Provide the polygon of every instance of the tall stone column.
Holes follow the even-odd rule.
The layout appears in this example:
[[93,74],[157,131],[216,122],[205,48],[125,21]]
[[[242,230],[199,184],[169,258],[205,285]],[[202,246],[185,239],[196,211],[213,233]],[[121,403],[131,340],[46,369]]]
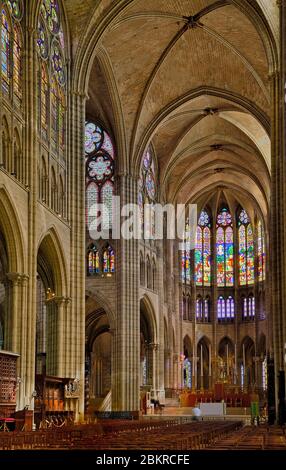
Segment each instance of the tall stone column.
[[[236,386],[238,383],[238,366],[237,364],[238,346],[240,343],[239,327],[241,323],[242,319],[241,310],[241,301],[239,289],[240,283],[240,271],[238,251],[239,243],[239,235],[237,225],[235,222],[233,232],[234,236],[234,297],[235,307],[234,330],[234,375],[234,382]],[[235,213],[233,219],[235,221],[236,221]]]
[[[173,354],[175,354],[174,346],[173,325],[173,311],[172,306],[173,302],[172,295],[172,285],[173,279],[169,274],[166,278],[167,286],[167,297],[166,299],[168,311],[168,324],[169,346],[170,353],[169,370],[169,384],[170,388],[176,388],[174,377],[174,361],[172,360]],[[173,271],[173,243],[170,239],[166,241],[167,246],[166,255],[167,262],[166,266],[166,270],[168,274]]]
[[166,385],[165,380],[165,348],[164,339],[165,330],[163,305],[164,307],[164,283],[162,274],[159,277],[158,273],[163,273],[164,268],[163,259],[163,245],[162,241],[157,241],[157,251],[156,266],[155,287],[155,291],[158,291],[158,297],[159,313],[158,320],[159,326],[158,337],[159,349],[157,355],[157,376],[158,390],[160,394],[161,399],[164,400],[165,396],[165,389]]
[[[285,223],[284,223],[286,195],[285,163],[286,147],[285,131],[286,117],[286,101],[285,97],[286,87],[286,8],[285,1],[278,2],[280,9],[280,30],[281,72],[275,70],[270,77],[272,110],[271,117],[271,144],[272,148],[271,169],[271,196],[270,219],[270,234],[271,278],[270,282],[271,300],[271,314],[273,325],[274,362],[275,372],[274,378],[275,386],[275,409],[274,408],[274,403],[269,402],[269,420],[273,423],[275,410],[276,417],[281,423],[283,401],[285,405],[285,364],[283,354],[283,346],[286,340],[285,329],[286,306],[285,301],[285,244],[286,240],[285,233]],[[279,382],[284,384],[284,397],[280,396],[279,389]],[[272,396],[273,383],[269,382],[270,391],[269,396]]]
[[[55,297],[46,302],[47,312],[47,374],[54,375],[60,377],[69,377],[67,372],[66,347],[68,341],[66,337],[66,326],[69,321],[67,317],[67,309],[70,299],[63,297]],[[72,376],[70,376],[76,378],[78,377]]]
[[36,40],[37,32],[29,25],[25,32],[26,47],[25,62],[25,91],[23,96],[26,112],[26,124],[23,145],[23,153],[26,166],[27,183],[29,187],[28,208],[28,228],[27,273],[29,277],[27,281],[27,287],[29,295],[27,295],[27,307],[25,349],[20,351],[25,367],[23,373],[24,401],[32,410],[34,406],[33,393],[35,389],[35,357],[36,353],[35,348],[36,326],[36,306],[37,284],[36,280],[37,262],[37,216],[38,178],[36,169],[38,165],[39,148],[38,143],[38,84],[37,75],[38,57],[36,49]]
[[84,367],[85,361],[85,249],[85,168],[83,163],[84,145],[85,104],[86,96],[84,93],[76,92],[72,92],[69,98],[69,110],[68,121],[70,124],[68,136],[68,153],[70,185],[70,189],[68,211],[68,218],[70,222],[71,231],[70,254],[70,300],[66,304],[63,313],[66,319],[65,324],[65,332],[63,350],[65,358],[65,376],[79,379],[80,394],[77,419],[82,420],[84,417],[84,395],[85,373]]
[[[178,242],[176,239],[173,243],[173,272],[174,276],[172,280],[173,282],[173,286],[172,303],[174,315],[175,324],[176,346],[177,347],[176,354],[178,354],[178,357],[181,358],[183,353],[183,320],[180,314],[180,295],[179,278],[180,274],[179,269],[179,247]],[[180,389],[183,387],[183,381],[182,366],[179,358],[179,363],[177,373],[177,388]]]
[[[121,237],[117,245],[117,317],[116,332],[114,340],[114,345],[116,352],[115,374],[114,385],[112,391],[112,406],[114,410],[121,411],[129,411],[138,413],[140,404],[140,316],[139,293],[139,249],[138,245],[139,241],[135,239],[126,240]],[[137,204],[138,185],[137,178],[130,175],[119,175],[118,186],[121,206],[132,203]]]
[[24,353],[27,348],[27,314],[28,316],[27,307],[28,287],[28,283],[29,279],[27,275],[21,275],[19,283],[20,283],[19,290],[19,307],[18,313],[20,321],[19,324],[18,342],[16,346],[16,351],[22,352],[18,361],[18,375],[20,379],[19,387],[17,395],[17,409],[22,410],[27,403],[25,403],[25,384],[23,380],[25,376],[25,357]]
[[211,293],[211,311],[210,313],[212,325],[212,379],[213,388],[217,379],[217,357],[218,353],[217,348],[217,327],[218,323],[217,314],[217,300],[218,296],[217,281],[217,274],[216,251],[216,212],[213,215],[213,221],[211,243],[212,262],[211,267],[211,278],[212,282]]
[[6,290],[5,309],[6,313],[5,318],[5,336],[4,349],[9,350],[20,355],[17,364],[17,373],[19,380],[17,394],[17,408],[21,409],[26,405],[23,390],[24,386],[25,368],[26,333],[27,315],[26,305],[27,299],[27,284],[28,276],[17,273],[8,273],[6,279]]
[[286,164],[285,160],[286,154],[286,5],[285,1],[279,1],[278,4],[280,8],[280,45],[281,75],[275,72],[271,78],[273,111],[272,116],[272,169],[271,232],[270,245],[272,252],[272,262],[271,266],[272,276],[271,290],[272,296],[272,309],[274,341],[274,348],[276,409],[278,422],[282,424],[286,422],[286,399],[285,395],[286,381],[286,362],[285,358],[286,328],[286,301],[285,297],[286,277],[286,229],[284,221],[285,217],[286,195]]

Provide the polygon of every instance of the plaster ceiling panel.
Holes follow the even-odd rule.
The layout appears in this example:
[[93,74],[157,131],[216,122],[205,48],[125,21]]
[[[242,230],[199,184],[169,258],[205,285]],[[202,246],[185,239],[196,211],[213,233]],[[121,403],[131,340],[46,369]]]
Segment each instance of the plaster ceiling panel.
[[124,14],[128,14],[140,12],[154,12],[169,13],[174,14],[180,16],[192,16],[196,14],[203,9],[216,2],[212,0],[143,0],[137,0],[130,5],[125,11]]
[[193,126],[190,130],[185,136],[178,144],[176,151],[177,155],[181,152],[193,142],[202,140],[203,141],[206,137],[211,136],[219,135],[219,139],[218,144],[223,143],[224,137],[227,142],[230,136],[234,139],[245,141],[248,145],[252,145],[254,149],[255,147],[252,141],[240,130],[238,128],[222,119],[218,116],[214,115],[215,116],[206,116]]
[[203,86],[209,86],[237,93],[255,103],[266,112],[270,107],[258,83],[242,61],[234,59],[234,54],[227,48],[199,28],[187,31],[177,43],[160,68],[146,98],[144,109],[141,115],[139,134],[145,129],[148,124],[163,108],[191,90]]
[[123,109],[127,132],[131,132],[142,95],[148,79],[161,55],[166,46],[176,34],[180,28],[176,21],[165,18],[160,18],[146,19],[139,18],[123,23],[123,24],[104,37],[103,44],[110,58],[112,65]]
[[97,59],[95,59],[91,75],[93,78],[90,83],[89,92],[89,98],[86,102],[86,115],[100,122],[104,123],[107,130],[113,134],[115,127],[114,118],[114,114],[109,89],[105,78]]
[[237,51],[245,58],[258,74],[263,81],[269,93],[268,68],[267,56],[261,38],[254,26],[242,12],[233,6],[226,6],[218,11],[213,11],[202,18],[201,22],[212,31],[214,31],[225,40]]
[[175,149],[181,137],[202,115],[200,111],[198,112],[187,111],[187,112],[176,115],[171,119],[165,122],[163,126],[160,127],[153,137],[152,140],[156,150],[156,154],[160,167],[160,161],[168,159]]
[[199,111],[204,110],[208,108],[211,109],[228,110],[232,110],[236,109],[243,110],[243,108],[237,104],[226,99],[220,97],[209,95],[201,95],[195,98],[181,106],[178,110],[176,110],[171,114],[177,114],[181,112],[185,112],[189,110],[194,112],[194,110]]
[[[265,194],[259,187],[252,178],[247,175],[238,174],[237,172],[233,171],[234,172],[212,174],[203,177],[199,176],[195,181],[187,183],[181,190],[178,196],[178,201],[186,203],[194,201],[197,196],[209,191],[212,187],[214,192],[217,187],[229,189],[230,193],[244,194],[249,199],[257,202],[264,216],[266,217],[268,210],[268,205]],[[239,182],[237,181],[239,176]]]

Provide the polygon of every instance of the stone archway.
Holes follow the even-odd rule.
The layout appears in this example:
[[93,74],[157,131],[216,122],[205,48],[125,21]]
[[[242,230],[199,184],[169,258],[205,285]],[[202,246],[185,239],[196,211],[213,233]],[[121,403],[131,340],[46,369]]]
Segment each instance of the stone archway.
[[85,408],[88,415],[92,415],[96,411],[111,411],[112,395],[112,381],[113,359],[112,361],[113,337],[110,328],[108,317],[104,309],[95,304],[95,300],[91,300],[95,310],[87,312],[86,321],[86,348],[85,371],[85,383],[86,387],[85,400]]
[[67,307],[68,300],[65,296],[67,291],[66,270],[60,244],[55,234],[52,229],[42,240],[38,248],[37,263],[37,299],[36,322],[36,374],[40,375],[45,374],[53,376],[63,377],[67,374],[64,369],[65,359],[65,336],[64,311]]
[[209,377],[210,369],[210,342],[207,337],[203,336],[199,341],[197,345],[197,388],[201,390],[205,390],[209,389],[210,383],[210,375]]
[[241,344],[241,354],[240,375],[241,375],[240,379],[242,388],[249,389],[253,388],[256,384],[255,361],[255,345],[253,340],[247,335],[243,340]]
[[155,391],[157,381],[158,351],[156,322],[151,302],[147,296],[140,300],[140,387],[148,389],[150,391]]

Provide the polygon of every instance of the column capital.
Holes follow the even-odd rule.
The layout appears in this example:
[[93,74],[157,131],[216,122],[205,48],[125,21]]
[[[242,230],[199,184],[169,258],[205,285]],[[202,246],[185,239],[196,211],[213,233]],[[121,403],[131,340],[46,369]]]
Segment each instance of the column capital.
[[88,94],[86,94],[88,93],[82,90],[72,90],[71,93],[72,96],[80,97],[81,98],[87,100],[90,98]]
[[274,81],[274,80],[279,78],[280,76],[280,71],[278,70],[273,70],[272,72],[268,74],[268,80],[270,81]]
[[159,347],[159,343],[149,343],[148,346],[148,348],[154,351],[157,351]]
[[47,303],[53,302],[60,306],[68,303],[71,302],[71,298],[62,296],[54,296],[51,298],[46,300]]
[[11,272],[6,274],[6,280],[11,282],[13,285],[24,284],[29,280],[29,276],[25,274],[22,274],[14,272]]

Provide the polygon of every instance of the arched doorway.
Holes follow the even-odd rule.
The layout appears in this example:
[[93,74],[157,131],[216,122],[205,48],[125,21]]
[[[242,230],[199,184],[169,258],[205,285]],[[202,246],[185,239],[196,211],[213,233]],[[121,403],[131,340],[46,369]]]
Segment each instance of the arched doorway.
[[143,305],[141,305],[140,310],[140,386],[145,387],[152,388],[153,380],[153,338],[151,329],[146,312]]
[[69,375],[71,358],[69,345],[66,335],[69,330],[66,291],[67,287],[65,266],[60,243],[54,230],[50,230],[39,245],[37,257],[36,325],[35,346],[35,393],[31,396],[34,401],[34,411],[35,423],[37,427],[46,426],[47,420],[52,422],[55,415],[62,420],[67,416],[73,421],[77,416],[80,391],[78,384],[80,380],[79,376]]
[[[157,363],[158,357],[157,355],[158,351],[158,346],[156,340],[156,326],[151,304],[149,298],[145,297],[140,300],[140,387],[146,390],[155,391],[158,377],[156,377],[156,373],[158,365]],[[150,393],[152,396],[157,394]]]
[[85,409],[88,415],[92,416],[95,411],[111,411],[112,370],[112,336],[108,316],[104,309],[100,307],[95,300],[91,298],[87,298],[86,305],[87,310],[86,323],[86,348],[85,371]]
[[40,246],[37,259],[37,305],[36,328],[36,375],[57,375],[56,338],[57,331],[57,327],[56,317],[57,319],[56,289],[54,270],[44,250]]

